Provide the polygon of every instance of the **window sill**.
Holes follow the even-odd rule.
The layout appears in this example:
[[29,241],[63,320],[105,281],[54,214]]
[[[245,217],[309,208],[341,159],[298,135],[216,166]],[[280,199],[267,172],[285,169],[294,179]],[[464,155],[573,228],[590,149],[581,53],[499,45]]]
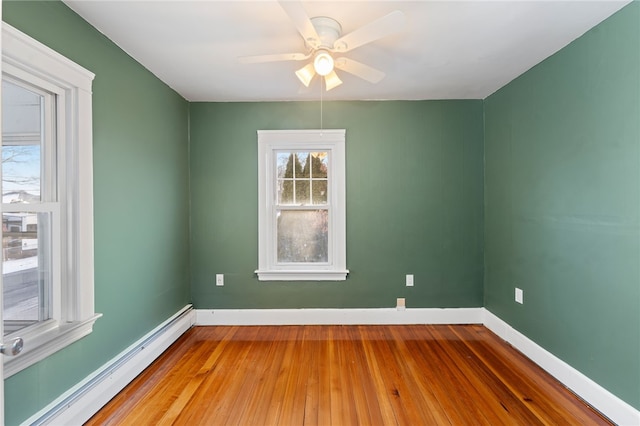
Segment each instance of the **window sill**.
[[257,274],[259,281],[345,281],[349,271],[347,270],[307,270],[303,271],[299,270],[258,270],[254,272]]
[[60,325],[55,321],[48,321],[35,326],[29,330],[25,329],[22,333],[19,331],[3,338],[7,341],[19,336],[24,339],[24,351],[15,357],[4,357],[4,377],[5,379],[30,366],[87,335],[92,332],[95,321],[103,315],[101,314],[96,314],[86,320]]

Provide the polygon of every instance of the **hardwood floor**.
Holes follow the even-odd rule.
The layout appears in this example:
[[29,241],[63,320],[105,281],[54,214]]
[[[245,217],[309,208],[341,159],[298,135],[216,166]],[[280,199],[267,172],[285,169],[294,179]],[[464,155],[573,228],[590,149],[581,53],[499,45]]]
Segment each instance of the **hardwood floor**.
[[441,425],[594,425],[611,424],[542,370],[483,326],[477,325],[435,326],[412,325],[408,326],[290,326],[196,327],[188,331],[167,351],[89,421],[88,425]]

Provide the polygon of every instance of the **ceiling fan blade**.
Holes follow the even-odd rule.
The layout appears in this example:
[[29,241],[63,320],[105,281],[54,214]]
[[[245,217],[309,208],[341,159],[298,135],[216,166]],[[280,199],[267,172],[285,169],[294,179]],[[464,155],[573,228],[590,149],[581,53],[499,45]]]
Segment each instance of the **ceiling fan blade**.
[[356,76],[372,83],[377,83],[385,77],[385,73],[362,63],[346,58],[339,58],[335,60],[335,67],[341,70]]
[[402,11],[396,10],[376,20],[369,23],[338,39],[334,44],[333,51],[338,52],[347,52],[363,45],[400,31],[406,25],[406,19],[405,15]]
[[294,24],[306,43],[314,49],[320,46],[320,39],[308,15],[304,9],[300,0],[279,0],[280,7],[282,7]]
[[239,62],[244,64],[259,63],[267,62],[286,61],[299,61],[308,59],[310,55],[302,53],[287,53],[285,54],[273,54],[263,55],[247,56],[239,57],[238,60]]

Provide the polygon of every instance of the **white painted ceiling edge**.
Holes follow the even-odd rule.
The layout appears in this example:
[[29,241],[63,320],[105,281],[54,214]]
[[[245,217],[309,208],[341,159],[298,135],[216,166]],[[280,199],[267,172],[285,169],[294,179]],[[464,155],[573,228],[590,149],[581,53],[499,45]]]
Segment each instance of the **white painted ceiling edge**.
[[[345,73],[337,72],[345,84],[322,94],[323,100],[398,100],[483,99],[576,39],[626,5],[631,0],[499,1],[304,1],[303,6],[309,16],[329,16],[341,23],[344,35],[396,9],[406,13],[407,25],[403,31],[350,51],[349,57],[385,72],[387,77],[375,85]],[[320,79],[315,79],[307,89],[293,73],[305,63],[292,61],[241,65],[237,58],[241,56],[297,52],[305,52],[302,38],[278,2],[274,0],[254,1],[165,1],[149,0],[137,1],[63,0],[67,5],[188,101],[230,102],[320,100]]]

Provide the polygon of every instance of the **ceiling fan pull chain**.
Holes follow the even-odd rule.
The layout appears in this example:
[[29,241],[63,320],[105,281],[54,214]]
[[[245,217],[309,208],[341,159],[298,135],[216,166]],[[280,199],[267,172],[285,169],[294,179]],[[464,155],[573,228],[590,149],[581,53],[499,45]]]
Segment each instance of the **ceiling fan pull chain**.
[[323,85],[324,79],[320,77],[320,125],[321,135],[322,137],[323,125]]

